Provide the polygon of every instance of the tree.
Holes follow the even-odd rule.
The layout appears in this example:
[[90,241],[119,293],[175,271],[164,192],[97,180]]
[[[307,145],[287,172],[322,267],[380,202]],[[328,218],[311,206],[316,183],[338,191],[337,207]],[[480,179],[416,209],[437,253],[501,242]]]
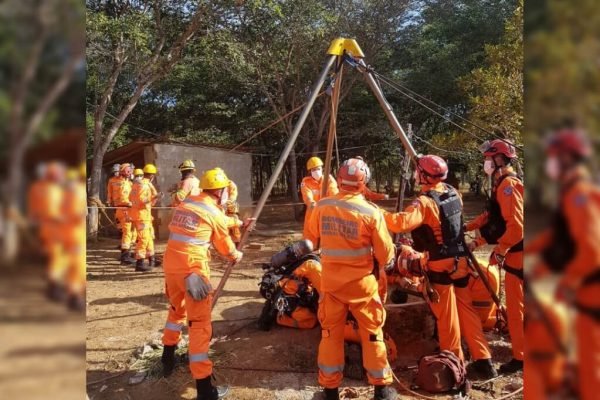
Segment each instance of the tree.
[[0,125],[6,127],[7,163],[10,167],[6,178],[4,193],[7,213],[6,218],[3,258],[7,263],[14,259],[18,250],[18,236],[12,215],[19,207],[19,201],[23,187],[23,160],[27,149],[37,135],[63,94],[68,88],[76,72],[83,64],[85,51],[82,24],[83,8],[77,1],[60,1],[56,0],[38,1],[7,1],[0,7],[0,37],[4,43],[1,49],[6,82],[1,87],[10,87],[8,93],[0,92],[0,98],[4,98],[6,106],[5,123]]
[[[90,198],[99,198],[101,179],[101,172],[104,156],[113,140],[140,99],[154,83],[168,75],[182,58],[185,48],[201,29],[207,30],[211,28],[209,23],[211,10],[203,3],[183,0],[146,2],[142,1],[121,2],[97,0],[88,2],[88,16],[87,20],[89,72],[92,92],[94,113],[92,168],[89,194]],[[90,210],[88,225],[90,236],[97,234],[98,223],[98,212],[95,207]]]
[[505,31],[500,44],[486,46],[486,66],[473,70],[470,75],[461,80],[462,85],[469,95],[470,107],[469,115],[471,120],[477,124],[505,131],[509,137],[518,142],[522,142],[523,119],[523,0],[519,0],[519,4],[511,18],[506,22]]

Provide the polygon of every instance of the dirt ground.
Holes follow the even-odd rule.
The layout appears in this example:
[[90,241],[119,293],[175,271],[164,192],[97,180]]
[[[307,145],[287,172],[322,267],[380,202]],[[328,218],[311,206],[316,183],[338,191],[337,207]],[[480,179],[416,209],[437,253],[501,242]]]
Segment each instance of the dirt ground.
[[11,399],[39,400],[46,399],[81,400],[86,377],[85,370],[85,315],[68,311],[65,305],[49,302],[44,295],[45,287],[45,270],[42,263],[21,262],[13,267],[0,268],[0,344],[0,398]]
[[[215,375],[219,383],[227,383],[232,388],[227,399],[244,400],[298,400],[321,399],[317,382],[316,356],[320,333],[319,329],[303,330],[275,327],[269,333],[258,330],[255,323],[264,302],[258,292],[258,283],[262,273],[259,262],[266,261],[287,242],[300,238],[302,224],[293,220],[292,208],[267,207],[250,242],[264,243],[262,250],[245,250],[244,260],[231,276],[213,314],[214,339],[211,349],[211,358],[215,364]],[[170,379],[148,377],[140,383],[132,384],[140,363],[133,364],[141,347],[159,343],[168,308],[163,292],[164,281],[161,268],[145,274],[134,272],[132,267],[120,267],[118,260],[117,239],[102,238],[96,243],[88,243],[87,342],[87,389],[90,400],[124,400],[195,399],[195,385],[185,364],[180,365]],[[436,344],[422,334],[419,343],[398,343],[400,358],[394,367],[399,378],[409,386],[412,381],[413,370],[405,368],[415,365],[420,355],[432,350]],[[521,376],[500,378],[470,393],[472,399],[494,399],[517,388],[522,384]],[[495,359],[498,363],[510,360],[510,349],[505,340],[489,333]],[[366,383],[344,379],[343,387],[355,388],[359,399],[372,399],[372,392]],[[219,282],[225,264],[217,259],[211,263],[213,287]],[[481,202],[474,206],[467,201],[467,212],[472,215],[480,210]],[[157,243],[158,254],[164,252],[165,242]],[[417,398],[402,392],[402,398],[409,399]],[[400,312],[410,313],[410,307]],[[391,200],[386,206],[393,207]]]

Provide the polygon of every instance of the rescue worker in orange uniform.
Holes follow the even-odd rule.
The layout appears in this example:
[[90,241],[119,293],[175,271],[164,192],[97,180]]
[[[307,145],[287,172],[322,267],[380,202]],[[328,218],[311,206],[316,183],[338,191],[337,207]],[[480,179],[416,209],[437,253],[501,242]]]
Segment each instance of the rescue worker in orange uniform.
[[135,228],[137,232],[137,239],[135,252],[136,262],[136,271],[141,272],[146,272],[152,270],[155,266],[154,241],[154,232],[152,224],[153,219],[152,214],[152,207],[156,202],[158,198],[158,193],[152,182],[157,172],[156,167],[152,164],[147,164],[143,170],[137,169],[134,172],[134,181],[130,197],[132,205],[131,210],[131,217]]
[[600,188],[594,181],[586,164],[593,155],[593,149],[589,139],[584,132],[577,129],[562,129],[552,135],[548,140],[546,146],[546,174],[559,185],[559,206],[554,216],[551,228],[527,245],[527,253],[540,250],[542,260],[547,270],[561,275],[556,292],[556,298],[577,310],[575,321],[575,333],[577,344],[578,395],[581,400],[595,399],[600,385],[600,359],[598,355],[600,351],[600,309],[600,247],[598,240],[600,236]]
[[131,245],[134,241],[134,233],[135,229],[133,226],[130,211],[131,206],[130,195],[132,188],[132,183],[129,178],[133,172],[130,164],[125,163],[120,165],[119,180],[115,183],[116,191],[113,198],[114,206],[118,207],[115,214],[122,234],[121,241],[121,258],[120,256],[121,265],[130,265],[136,262],[131,249]]
[[[311,217],[312,211],[316,204],[321,198],[321,193],[323,181],[323,161],[318,157],[311,157],[307,162],[306,168],[310,175],[311,176],[304,177],[301,183],[301,192],[303,201],[306,206],[306,210],[304,224],[304,238],[307,234],[307,226]],[[338,189],[337,184],[334,178],[330,175],[328,182],[326,197],[332,196],[338,193]]]
[[500,373],[509,374],[523,369],[524,345],[524,333],[523,250],[524,229],[523,200],[524,187],[522,182],[514,171],[513,165],[517,157],[515,147],[505,140],[497,139],[483,144],[481,149],[485,158],[484,165],[484,172],[491,176],[493,181],[492,194],[486,211],[472,221],[466,224],[466,231],[480,230],[482,236],[472,241],[469,246],[472,250],[483,243],[496,244],[490,257],[490,265],[498,265],[506,271],[505,282],[507,321],[511,340],[513,356],[511,360],[500,367]]
[[200,179],[201,194],[190,195],[175,209],[169,227],[170,234],[163,262],[165,277],[165,289],[170,305],[169,312],[162,339],[164,346],[162,360],[165,377],[172,373],[175,363],[175,350],[181,338],[183,326],[187,318],[189,329],[189,359],[191,372],[196,382],[199,400],[216,400],[219,396],[219,391],[211,383],[212,363],[208,358],[209,344],[212,336],[211,317],[212,290],[209,264],[210,258],[209,245],[213,245],[215,250],[230,261],[239,262],[243,254],[236,249],[228,233],[227,218],[219,208],[220,200],[230,181],[222,170],[211,169],[205,172]]
[[67,304],[69,308],[75,311],[81,311],[85,310],[86,264],[86,216],[87,212],[86,201],[86,187],[85,180],[86,176],[85,163],[78,169],[70,169],[67,174],[67,178],[62,207],[63,222],[61,232],[66,259],[67,266],[66,277],[68,296]]
[[470,368],[477,378],[487,379],[498,375],[493,367],[489,346],[483,332],[480,318],[473,306],[470,292],[468,286],[471,276],[463,230],[462,200],[457,190],[444,182],[448,173],[448,166],[442,158],[435,155],[427,155],[419,157],[415,171],[416,182],[421,185],[421,193],[403,212],[395,213],[384,212],[385,221],[389,230],[394,233],[404,233],[411,232],[415,250],[422,253],[426,260],[425,270],[433,288],[439,295],[439,302],[429,302],[436,319],[441,350],[451,351],[460,358],[464,359],[461,343],[461,338],[465,339],[473,359]]
[[[230,235],[233,241],[237,245],[241,239],[241,230],[242,222],[239,217],[239,204],[237,203],[238,195],[238,188],[234,181],[229,180],[229,184],[222,197],[220,206],[226,215],[231,218],[230,231]],[[223,171],[221,168],[217,167],[214,169]]]
[[61,232],[63,222],[62,207],[64,195],[64,185],[66,170],[63,164],[59,162],[50,162],[43,169],[43,179],[32,187],[28,195],[30,218],[39,225],[39,233],[43,248],[48,260],[47,275],[48,282],[47,295],[51,300],[58,301],[64,300],[66,292],[65,287],[65,275],[67,266]]
[[177,185],[172,197],[172,201],[171,206],[175,207],[183,201],[187,196],[192,195],[197,196],[200,192],[200,182],[195,175],[196,167],[192,160],[187,159],[183,161],[179,166],[179,170],[181,174],[181,181]]
[[112,168],[112,176],[108,179],[107,186],[107,191],[106,198],[107,206],[112,207],[117,196],[119,189],[119,185],[118,185],[120,173],[120,164],[114,164]]
[[344,333],[348,310],[357,321],[362,344],[363,361],[369,383],[375,386],[375,400],[396,399],[397,394],[391,386],[393,379],[383,338],[383,327],[386,313],[378,292],[379,287],[374,272],[375,259],[380,267],[379,274],[384,274],[383,270],[393,264],[395,250],[380,210],[365,200],[362,193],[370,178],[369,168],[363,160],[349,159],[343,163],[338,174],[339,193],[319,201],[314,208],[306,227],[307,238],[320,248],[322,264],[321,292],[318,315],[322,330],[321,340],[318,353],[319,383],[325,390],[325,395],[328,400],[339,398],[338,389],[343,379],[344,361]]

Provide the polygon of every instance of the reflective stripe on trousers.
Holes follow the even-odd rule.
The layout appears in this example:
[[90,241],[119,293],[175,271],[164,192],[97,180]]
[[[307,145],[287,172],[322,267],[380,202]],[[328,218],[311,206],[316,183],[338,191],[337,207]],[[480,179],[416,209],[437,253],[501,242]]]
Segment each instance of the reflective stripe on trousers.
[[372,254],[372,246],[365,247],[356,249],[334,249],[324,248],[320,251],[322,256],[338,257],[356,257],[368,255]]
[[207,361],[208,359],[208,353],[197,353],[193,354],[189,354],[189,361],[192,362],[200,362]]
[[178,242],[182,242],[194,245],[208,246],[211,243],[208,241],[180,234],[174,233],[170,233],[169,238],[169,240],[178,241]]
[[174,331],[181,332],[183,328],[183,324],[178,324],[170,322],[167,322],[165,326],[165,329],[168,329]]
[[379,370],[374,370],[368,369],[367,371],[370,376],[377,379],[382,379],[384,378],[392,372],[391,368],[387,367],[386,368]]
[[337,372],[343,373],[344,367],[344,365],[331,366],[321,365],[323,364],[318,364],[319,369],[325,373],[326,374],[333,374]]

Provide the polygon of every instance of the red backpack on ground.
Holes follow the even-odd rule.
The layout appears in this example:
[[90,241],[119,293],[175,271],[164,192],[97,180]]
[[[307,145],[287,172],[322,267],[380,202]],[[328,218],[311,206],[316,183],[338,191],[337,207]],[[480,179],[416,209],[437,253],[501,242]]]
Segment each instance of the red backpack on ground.
[[416,385],[420,388],[431,393],[444,393],[454,391],[465,393],[470,389],[470,382],[466,379],[467,373],[464,361],[459,358],[452,352],[445,350],[439,353],[423,356],[419,362],[416,380]]

